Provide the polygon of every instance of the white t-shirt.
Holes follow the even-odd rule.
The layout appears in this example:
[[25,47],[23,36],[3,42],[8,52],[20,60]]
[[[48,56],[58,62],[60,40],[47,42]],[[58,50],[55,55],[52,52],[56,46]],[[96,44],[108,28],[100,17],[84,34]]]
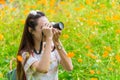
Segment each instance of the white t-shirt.
[[[51,54],[50,57],[50,65],[48,73],[42,73],[35,71],[29,67],[33,64],[33,63],[40,60],[43,53],[42,51],[41,54],[32,53],[34,54],[32,55],[30,55],[30,56],[26,62],[24,66],[24,68],[27,78],[27,80],[58,80],[58,65],[60,62],[60,57],[56,49],[54,51],[49,54]],[[26,53],[28,52],[23,52],[22,57],[25,58],[26,57]]]

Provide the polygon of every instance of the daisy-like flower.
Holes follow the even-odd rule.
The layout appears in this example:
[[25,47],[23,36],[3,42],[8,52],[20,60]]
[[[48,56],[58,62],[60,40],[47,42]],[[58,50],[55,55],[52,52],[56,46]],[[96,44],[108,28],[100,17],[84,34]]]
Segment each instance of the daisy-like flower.
[[37,15],[37,12],[34,10],[33,10],[29,12],[31,13],[29,14],[36,15]]

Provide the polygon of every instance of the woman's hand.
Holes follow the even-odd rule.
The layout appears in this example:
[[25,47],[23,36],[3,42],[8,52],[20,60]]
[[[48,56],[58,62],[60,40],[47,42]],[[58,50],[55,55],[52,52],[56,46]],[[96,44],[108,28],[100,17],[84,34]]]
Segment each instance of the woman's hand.
[[48,38],[53,38],[52,25],[49,23],[48,23],[44,25],[42,29],[42,31],[45,37]]
[[60,34],[61,36],[61,31],[57,29],[53,28],[53,42],[58,42],[59,40]]

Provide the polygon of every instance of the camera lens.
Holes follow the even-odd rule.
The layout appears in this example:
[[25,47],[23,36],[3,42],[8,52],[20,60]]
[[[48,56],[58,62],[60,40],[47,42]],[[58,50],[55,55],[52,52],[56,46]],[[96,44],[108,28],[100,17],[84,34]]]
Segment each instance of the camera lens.
[[61,22],[56,23],[52,22],[53,26],[53,28],[56,28],[60,30],[64,29],[64,24]]

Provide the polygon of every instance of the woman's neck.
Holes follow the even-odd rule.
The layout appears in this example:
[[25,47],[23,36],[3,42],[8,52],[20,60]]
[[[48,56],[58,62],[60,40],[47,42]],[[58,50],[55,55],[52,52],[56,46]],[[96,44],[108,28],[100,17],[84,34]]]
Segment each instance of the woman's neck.
[[[41,42],[42,40],[37,41],[39,40],[34,40],[35,44],[35,46],[34,47],[36,51],[39,51],[41,46],[40,47],[41,44]],[[45,40],[43,37],[43,42],[44,44]],[[42,44],[42,46],[43,46],[43,45]]]
[[35,44],[35,46],[34,47],[36,51],[39,51],[40,49],[41,41],[43,40],[37,41],[39,40],[34,40]]

